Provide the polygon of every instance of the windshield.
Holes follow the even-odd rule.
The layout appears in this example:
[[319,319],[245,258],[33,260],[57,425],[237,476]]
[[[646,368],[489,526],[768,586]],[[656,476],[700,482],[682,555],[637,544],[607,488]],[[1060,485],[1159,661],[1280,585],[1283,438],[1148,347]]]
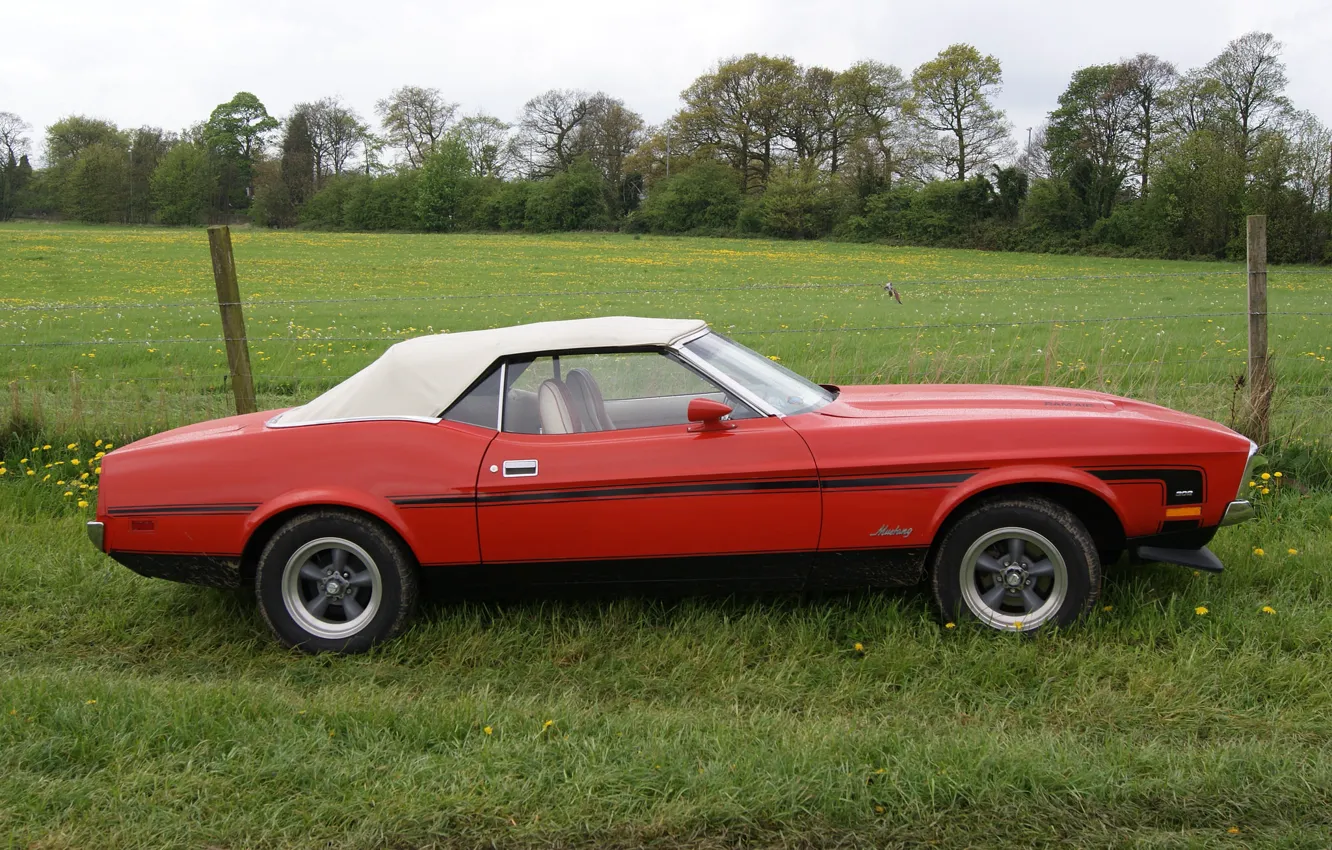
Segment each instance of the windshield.
[[831,402],[834,394],[744,346],[714,332],[684,344],[685,349],[767,402],[782,414],[789,415],[815,410]]

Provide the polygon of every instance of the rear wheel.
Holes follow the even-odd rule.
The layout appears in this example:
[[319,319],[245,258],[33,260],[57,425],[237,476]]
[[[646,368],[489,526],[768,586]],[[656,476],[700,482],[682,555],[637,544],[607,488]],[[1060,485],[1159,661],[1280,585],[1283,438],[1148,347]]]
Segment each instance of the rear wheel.
[[1090,610],[1099,594],[1101,579],[1100,559],[1094,542],[1081,521],[1068,510],[1048,500],[1034,497],[997,501],[981,505],[958,520],[942,539],[933,564],[935,597],[945,618],[974,619],[997,630],[1028,632],[1050,625],[1066,626]]
[[286,645],[308,652],[360,653],[398,634],[405,626],[416,604],[417,578],[412,557],[397,537],[366,516],[346,511],[323,510],[297,516],[281,527],[267,543],[259,560],[255,584],[260,610],[276,636]]

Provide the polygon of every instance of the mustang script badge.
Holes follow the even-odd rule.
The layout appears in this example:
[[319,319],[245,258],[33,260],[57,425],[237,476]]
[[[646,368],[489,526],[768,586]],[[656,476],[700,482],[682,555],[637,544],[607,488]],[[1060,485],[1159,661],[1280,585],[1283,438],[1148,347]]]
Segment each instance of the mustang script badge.
[[880,526],[877,530],[871,533],[870,537],[890,537],[894,536],[909,537],[912,532],[912,528],[890,527],[886,524]]

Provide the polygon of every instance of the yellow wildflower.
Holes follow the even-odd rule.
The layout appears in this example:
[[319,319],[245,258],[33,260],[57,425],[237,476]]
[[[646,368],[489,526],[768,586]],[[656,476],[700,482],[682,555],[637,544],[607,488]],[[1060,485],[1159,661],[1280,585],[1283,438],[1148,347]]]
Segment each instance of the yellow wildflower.
[[1273,615],[1277,612],[1275,610],[1273,607],[1265,605],[1260,609],[1262,613]]
[[97,703],[97,701],[94,697],[94,699],[89,699],[85,701],[86,706],[87,705],[93,705]]
[[89,503],[85,500],[79,500],[77,504],[79,508],[87,508]]
[[1272,475],[1276,478],[1281,478],[1283,474],[1279,471],[1276,472]]
[[864,653],[865,650],[863,644],[857,641],[854,645],[854,650],[858,653]]
[[1288,550],[1288,554],[1291,555],[1296,555],[1298,554],[1298,550],[1294,548],[1289,548]]
[[73,465],[78,465],[81,463],[80,459],[76,458],[74,458],[69,462]]
[[953,622],[948,622],[946,623],[945,624],[945,628],[948,629],[954,629],[957,625]]
[[42,446],[42,450],[49,450],[51,449],[51,445],[49,444],[45,444]]
[[103,439],[99,439],[95,441],[94,445],[98,447],[100,447],[103,443]]
[[29,476],[35,476],[35,471],[31,469],[30,469],[25,473]]
[[1265,487],[1260,490],[1262,495],[1266,495],[1270,493],[1270,489]]
[[75,442],[71,442],[73,443],[68,444],[66,448],[70,450],[72,450],[76,448],[78,444]]
[[1240,834],[1241,830],[1236,826],[1232,826],[1227,830],[1228,834],[1235,835]]
[[1260,476],[1262,480],[1266,481],[1271,479],[1272,476],[1269,473],[1265,472]]
[[1256,482],[1251,480],[1248,484],[1249,487],[1252,488],[1256,487]]
[[1103,607],[1103,611],[1106,612],[1110,612],[1112,611],[1114,606],[1112,605],[1107,605]]
[[100,475],[102,472],[102,466],[98,466],[94,469],[94,473]]
[[1195,613],[1200,616],[1208,614],[1209,610],[1204,606],[1199,606],[1195,608]]
[[1265,554],[1264,550],[1260,547],[1253,550],[1253,554],[1260,557]]
[[1020,630],[1023,626],[1023,622],[1019,620],[1013,622],[1013,628],[1016,630]]
[[65,497],[69,497],[73,496],[73,492],[71,491],[66,491],[64,494]]
[[487,724],[482,730],[485,735],[490,736],[493,734],[493,728]]
[[104,446],[105,449],[109,451],[113,448],[113,444],[111,443],[106,443]]

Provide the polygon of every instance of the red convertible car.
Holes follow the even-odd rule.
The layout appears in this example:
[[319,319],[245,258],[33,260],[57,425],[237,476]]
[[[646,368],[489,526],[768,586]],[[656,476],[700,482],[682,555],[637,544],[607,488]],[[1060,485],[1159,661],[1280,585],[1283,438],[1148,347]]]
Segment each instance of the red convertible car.
[[1149,404],[1093,392],[1049,387],[952,385],[819,386],[693,320],[608,317],[420,337],[396,344],[366,369],[301,407],[196,424],[135,442],[105,456],[92,539],[99,549],[141,575],[225,588],[253,582],[261,611],[280,641],[307,651],[360,652],[401,631],[413,611],[420,576],[430,570],[456,584],[698,581],[794,587],[856,587],[912,584],[930,576],[942,615],[1019,633],[1068,624],[1092,608],[1100,589],[1102,565],[1129,551],[1141,559],[1219,571],[1223,566],[1205,547],[1218,528],[1253,515],[1239,493],[1256,446],[1222,425]]

